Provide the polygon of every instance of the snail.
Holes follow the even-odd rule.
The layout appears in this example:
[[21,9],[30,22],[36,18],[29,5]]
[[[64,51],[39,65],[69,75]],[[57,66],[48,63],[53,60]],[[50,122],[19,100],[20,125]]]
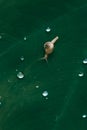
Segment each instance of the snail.
[[49,42],[44,43],[44,49],[45,53],[44,57],[41,58],[41,60],[45,59],[47,62],[48,56],[48,55],[52,53],[54,50],[54,46],[55,42],[60,38],[57,36],[51,41],[47,41]]

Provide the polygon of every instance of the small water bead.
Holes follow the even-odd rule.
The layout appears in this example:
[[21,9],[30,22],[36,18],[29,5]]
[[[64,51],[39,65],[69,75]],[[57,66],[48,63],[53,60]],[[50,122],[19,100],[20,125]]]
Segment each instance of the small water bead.
[[86,57],[83,61],[84,64],[87,64],[87,59]]
[[21,61],[24,61],[24,57],[22,55],[20,58]]
[[38,84],[37,86],[34,87],[39,88]]
[[8,81],[9,82],[10,82],[9,78]]
[[15,70],[18,71],[18,69]]
[[0,39],[2,39],[2,35],[0,35]]
[[46,100],[48,100],[48,97],[46,97]]
[[24,38],[25,42],[27,39],[26,35]]
[[24,78],[24,74],[22,72],[18,72],[17,77],[20,79]]
[[45,91],[41,94],[45,97],[48,96],[48,92],[46,91]]
[[0,100],[0,105],[2,105],[2,102]]
[[46,29],[46,32],[50,32],[51,30],[50,26],[49,28],[48,26]]
[[78,75],[79,77],[83,77],[84,75],[83,71],[82,73],[81,71]]
[[87,118],[87,115],[85,114],[81,116],[83,117],[81,118]]

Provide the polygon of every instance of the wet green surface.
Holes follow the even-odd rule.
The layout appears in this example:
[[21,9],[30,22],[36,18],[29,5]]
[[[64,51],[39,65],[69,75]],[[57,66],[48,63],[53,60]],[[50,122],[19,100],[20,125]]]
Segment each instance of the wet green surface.
[[[0,104],[0,130],[63,130],[87,130],[87,118],[83,119],[81,115],[87,114],[87,65],[85,65],[81,62],[87,57],[87,0],[62,1],[54,0],[55,1],[43,0],[30,1],[26,0],[19,1],[7,0],[9,1],[3,0],[0,3],[0,33],[2,37],[0,40],[0,97],[1,95],[0,102],[3,104]],[[49,58],[47,63],[44,61],[38,61],[39,58],[43,57],[43,44],[47,41],[52,40],[57,34],[60,38],[58,42],[57,42],[55,47],[55,51]],[[22,71],[24,74],[24,79],[18,79],[17,76],[18,71]],[[48,99],[47,99],[41,95],[45,90],[48,91]],[[47,34],[45,30],[48,26],[51,28],[51,32]],[[85,73],[83,77],[79,77],[78,74],[81,72]],[[21,56],[24,56],[24,61],[19,60]],[[26,41],[22,38],[27,37]],[[37,84],[40,88],[36,88]]]

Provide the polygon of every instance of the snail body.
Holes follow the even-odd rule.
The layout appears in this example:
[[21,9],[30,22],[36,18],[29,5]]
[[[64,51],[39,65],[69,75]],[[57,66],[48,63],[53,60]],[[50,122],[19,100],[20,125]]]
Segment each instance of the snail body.
[[47,42],[44,44],[44,48],[45,54],[43,58],[40,59],[45,59],[47,62],[48,56],[48,55],[52,53],[54,50],[54,46],[55,42],[60,38],[57,36],[51,41]]

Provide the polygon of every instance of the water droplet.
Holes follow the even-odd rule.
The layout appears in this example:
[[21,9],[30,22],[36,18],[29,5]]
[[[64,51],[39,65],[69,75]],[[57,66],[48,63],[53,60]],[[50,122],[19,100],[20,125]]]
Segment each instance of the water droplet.
[[41,94],[45,97],[48,96],[48,92],[46,91],[45,91]]
[[24,57],[22,55],[20,58],[21,61],[24,61]]
[[24,74],[22,72],[18,72],[17,77],[20,79],[24,78]]
[[0,105],[2,105],[2,102],[0,102]]
[[8,81],[10,84],[12,82],[9,78]]
[[82,73],[81,71],[78,75],[79,77],[83,77],[84,75],[83,71]]
[[18,69],[15,70],[18,71]]
[[27,40],[27,37],[25,35],[24,40]]
[[48,100],[48,97],[46,97],[46,100]]
[[0,39],[2,39],[2,35],[0,35]]
[[34,87],[39,88],[38,84],[37,86]]
[[87,118],[87,115],[85,114],[81,116],[83,117],[81,118]]
[[87,59],[86,57],[83,61],[84,64],[87,64]]
[[46,29],[46,32],[50,32],[51,30],[50,26],[49,28],[48,26]]

